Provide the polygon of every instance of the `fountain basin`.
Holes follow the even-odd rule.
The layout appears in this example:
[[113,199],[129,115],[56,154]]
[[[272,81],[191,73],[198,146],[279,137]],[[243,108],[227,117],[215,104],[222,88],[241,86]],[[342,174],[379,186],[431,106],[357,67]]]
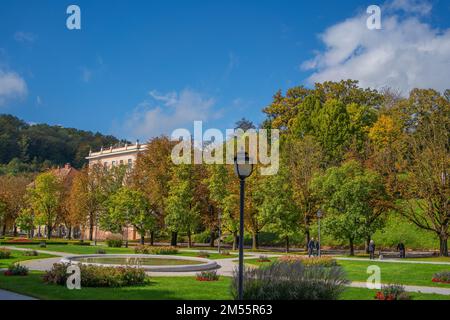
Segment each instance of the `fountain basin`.
[[123,267],[127,266],[143,268],[145,271],[154,272],[186,272],[205,271],[219,268],[216,262],[208,259],[193,257],[176,256],[166,255],[125,254],[96,254],[94,255],[82,255],[67,257],[60,259],[62,263],[91,265],[115,267]]

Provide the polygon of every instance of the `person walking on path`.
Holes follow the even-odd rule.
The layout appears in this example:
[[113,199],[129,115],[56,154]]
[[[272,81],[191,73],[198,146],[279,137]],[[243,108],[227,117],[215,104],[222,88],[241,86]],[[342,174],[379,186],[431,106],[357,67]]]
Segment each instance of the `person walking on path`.
[[397,245],[397,249],[399,252],[400,258],[402,259],[406,258],[406,251],[405,246],[403,242],[401,242]]
[[375,259],[375,244],[373,240],[370,240],[369,246],[368,249],[370,255],[370,259],[373,260]]
[[311,238],[309,242],[308,243],[307,247],[308,253],[308,257],[310,257],[314,255],[314,253],[315,247],[316,247],[314,238]]

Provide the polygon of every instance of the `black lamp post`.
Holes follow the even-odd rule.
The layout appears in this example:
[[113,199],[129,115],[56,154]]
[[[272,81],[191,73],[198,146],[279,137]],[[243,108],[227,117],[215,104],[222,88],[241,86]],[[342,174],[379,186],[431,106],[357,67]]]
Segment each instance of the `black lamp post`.
[[243,271],[244,265],[243,261],[244,255],[244,211],[245,179],[251,175],[253,171],[253,165],[251,160],[247,153],[243,152],[239,152],[234,159],[235,167],[235,174],[239,177],[240,181],[240,223],[239,246],[239,267],[238,290],[238,294],[239,300],[243,300]]
[[317,213],[318,221],[318,255],[320,258],[321,254],[321,233],[320,224],[320,220],[323,215],[323,212],[319,209]]

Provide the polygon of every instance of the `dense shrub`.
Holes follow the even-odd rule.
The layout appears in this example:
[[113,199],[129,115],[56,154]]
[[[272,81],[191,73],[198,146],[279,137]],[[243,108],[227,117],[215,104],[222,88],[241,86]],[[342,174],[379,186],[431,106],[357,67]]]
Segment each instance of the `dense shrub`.
[[197,257],[204,258],[209,258],[210,256],[210,254],[206,251],[200,251],[197,253]]
[[23,254],[25,256],[37,256],[39,255],[37,251],[35,250],[26,250],[28,251],[24,251]]
[[123,240],[121,236],[119,235],[111,235],[107,237],[106,242],[108,247],[117,248],[118,248],[122,247],[123,243]]
[[[258,268],[246,268],[244,271],[244,293],[243,298],[246,300],[337,300],[344,290],[349,281],[345,278],[345,274],[342,268],[338,266],[330,267],[324,267],[315,265],[307,266],[300,262],[281,262],[279,261],[264,267]],[[237,270],[235,270],[232,285],[232,294],[237,300],[238,277]]]
[[432,281],[438,283],[449,283],[450,285],[450,271],[443,271],[445,272],[440,272],[435,274],[433,277]]
[[0,259],[9,259],[11,256],[11,251],[7,249],[0,249]]
[[[111,267],[88,265],[79,265],[81,274],[81,287],[120,287],[145,284],[146,276],[144,270],[140,268],[126,267]],[[58,263],[53,265],[52,269],[44,274],[43,279],[45,283],[63,285],[65,285],[68,277],[67,270],[68,264],[62,264]]]
[[390,301],[397,300],[410,300],[412,299],[410,295],[406,292],[404,287],[402,285],[396,284],[392,284],[383,286],[382,287],[381,291],[377,292],[376,296],[375,297],[376,300],[386,300]]
[[300,262],[306,266],[317,266],[330,267],[334,267],[338,265],[336,260],[335,260],[330,257],[313,257],[309,258],[304,256],[284,256],[279,258],[280,261],[289,263]]
[[218,281],[220,277],[217,273],[216,269],[212,271],[205,271],[198,273],[197,273],[196,277],[197,281]]
[[149,254],[162,255],[166,255],[177,254],[179,250],[173,247],[156,247],[144,245],[141,245],[134,248],[136,254]]
[[91,242],[82,240],[78,241],[75,241],[71,242],[73,241],[69,242],[69,243],[73,245],[84,246],[90,246],[91,244]]
[[9,266],[7,271],[4,272],[4,275],[9,276],[27,276],[29,271],[28,268],[17,263]]
[[268,257],[264,255],[260,255],[257,261],[262,263],[267,262],[271,262],[271,261]]

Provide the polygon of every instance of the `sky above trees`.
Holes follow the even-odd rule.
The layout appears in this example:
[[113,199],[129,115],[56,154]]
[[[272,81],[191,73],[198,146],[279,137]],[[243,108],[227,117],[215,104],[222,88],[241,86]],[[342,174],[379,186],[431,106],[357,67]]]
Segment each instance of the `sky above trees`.
[[393,87],[405,95],[414,87],[442,90],[448,85],[450,65],[450,6],[446,0],[393,0],[377,3],[382,9],[382,29],[370,31],[366,27],[366,9],[369,3],[357,0],[343,1],[175,1],[154,2],[96,1],[77,0],[81,9],[82,31],[68,30],[66,24],[68,2],[5,0],[0,3],[0,112],[13,114],[31,123],[44,122],[106,133],[129,139],[145,139],[183,127],[191,129],[194,120],[203,120],[206,127],[233,128],[236,121],[244,116],[258,124],[265,118],[261,110],[270,103],[276,91],[299,85],[311,86],[315,81],[357,79],[362,87]]

